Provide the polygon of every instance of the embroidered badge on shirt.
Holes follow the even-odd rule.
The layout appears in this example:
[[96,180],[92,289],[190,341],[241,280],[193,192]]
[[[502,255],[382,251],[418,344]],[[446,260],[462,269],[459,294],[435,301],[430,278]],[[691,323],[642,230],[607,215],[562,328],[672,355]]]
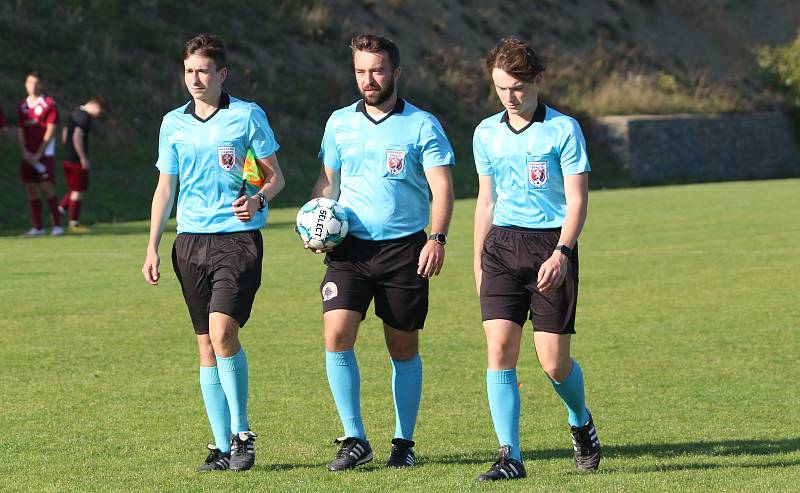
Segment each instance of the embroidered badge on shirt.
[[546,184],[548,178],[547,173],[547,162],[539,161],[528,161],[528,172],[529,182],[533,187],[540,188]]
[[236,160],[235,157],[235,147],[231,146],[219,146],[218,149],[218,163],[220,167],[227,171],[231,171],[233,168]]
[[404,167],[404,162],[406,154],[406,151],[402,150],[390,149],[387,152],[387,160],[386,164],[388,172],[392,175],[398,175],[403,171]]

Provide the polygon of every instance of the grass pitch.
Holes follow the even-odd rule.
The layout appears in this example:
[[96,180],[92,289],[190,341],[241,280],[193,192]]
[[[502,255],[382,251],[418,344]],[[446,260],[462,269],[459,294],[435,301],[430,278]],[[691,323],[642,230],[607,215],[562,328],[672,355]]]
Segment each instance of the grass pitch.
[[166,234],[161,247],[163,280],[158,287],[147,286],[139,272],[146,244],[147,223],[97,225],[92,235],[24,240],[0,238],[1,315],[0,330],[0,491],[13,491],[403,491],[795,491],[800,474],[800,331],[800,179],[591,192],[589,220],[580,241],[581,283],[574,352],[585,372],[588,398],[605,451],[600,473],[580,476],[574,472],[564,409],[536,364],[529,325],[519,367],[522,397],[522,444],[529,474],[528,480],[484,486],[473,481],[494,459],[497,448],[485,395],[485,348],[471,270],[472,201],[458,201],[443,274],[432,282],[430,314],[421,340],[425,382],[416,437],[420,466],[415,470],[384,470],[394,426],[389,364],[378,320],[371,313],[364,322],[356,349],[362,373],[362,408],[368,435],[377,455],[372,464],[355,471],[333,474],[323,468],[337,450],[331,442],[341,431],[325,377],[318,287],[323,271],[322,258],[305,253],[291,229],[294,210],[273,210],[265,238],[264,282],[242,339],[249,358],[251,380],[250,419],[259,436],[256,468],[248,473],[194,474],[210,435],[199,391],[194,338],[168,255],[174,234]]

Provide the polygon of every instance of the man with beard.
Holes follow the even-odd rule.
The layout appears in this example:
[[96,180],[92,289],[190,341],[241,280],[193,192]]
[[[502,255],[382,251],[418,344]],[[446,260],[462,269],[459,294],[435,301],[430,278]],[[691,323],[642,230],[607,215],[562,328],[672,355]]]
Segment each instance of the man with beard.
[[[323,167],[312,195],[337,199],[347,212],[350,229],[347,238],[333,250],[325,251],[327,270],[321,285],[327,376],[344,431],[336,457],[327,467],[332,471],[351,469],[372,460],[373,454],[362,422],[360,408],[360,376],[354,349],[358,327],[374,297],[376,315],[382,319],[386,343],[393,369],[392,386],[395,408],[396,428],[387,467],[413,467],[416,463],[413,436],[422,390],[422,366],[418,351],[418,330],[423,329],[428,307],[428,279],[441,271],[453,202],[451,167],[454,163],[454,154],[441,126],[435,117],[398,97],[396,83],[400,75],[398,48],[390,39],[372,35],[358,35],[351,40],[356,82],[363,99],[334,112],[327,122],[320,151]],[[424,232],[431,216],[430,235]]]

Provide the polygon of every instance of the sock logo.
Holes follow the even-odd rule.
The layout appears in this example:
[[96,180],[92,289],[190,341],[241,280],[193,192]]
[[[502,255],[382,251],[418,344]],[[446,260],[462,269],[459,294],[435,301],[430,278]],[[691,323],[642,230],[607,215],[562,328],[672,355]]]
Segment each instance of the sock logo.
[[322,288],[321,292],[322,292],[323,301],[328,301],[334,298],[338,295],[338,289],[337,285],[333,282],[327,282]]

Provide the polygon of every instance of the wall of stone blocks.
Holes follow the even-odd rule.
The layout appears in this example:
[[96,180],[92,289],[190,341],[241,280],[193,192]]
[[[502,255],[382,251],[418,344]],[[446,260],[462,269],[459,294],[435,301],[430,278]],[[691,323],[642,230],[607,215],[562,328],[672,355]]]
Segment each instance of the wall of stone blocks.
[[794,129],[788,119],[780,113],[757,113],[753,114],[673,115],[646,115],[601,117],[591,121],[593,139],[606,143],[624,170],[636,184],[678,183],[735,180],[762,179],[800,176],[800,153]]

